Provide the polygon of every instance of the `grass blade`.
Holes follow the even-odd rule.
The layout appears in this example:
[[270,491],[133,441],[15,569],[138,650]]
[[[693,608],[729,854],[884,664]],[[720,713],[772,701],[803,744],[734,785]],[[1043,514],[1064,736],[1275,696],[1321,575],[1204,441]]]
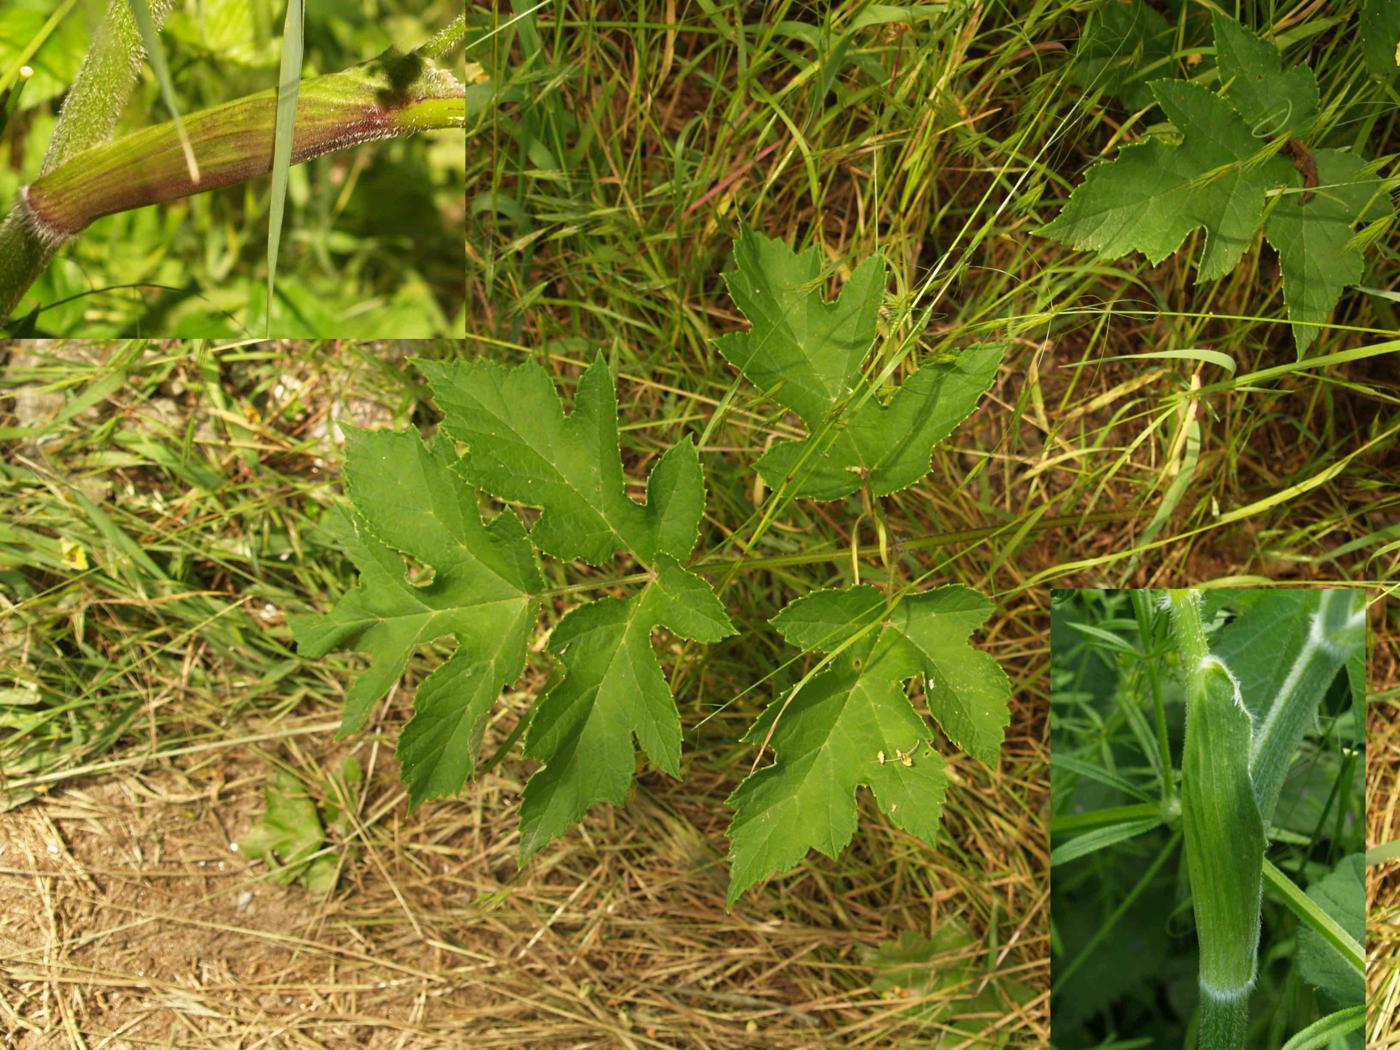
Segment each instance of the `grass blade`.
[[1050,855],[1052,867],[1074,860],[1140,835],[1161,825],[1160,817],[1152,817],[1147,819],[1125,822],[1078,835],[1055,848]]
[[1365,861],[1368,866],[1381,864],[1390,862],[1400,858],[1400,840],[1396,840],[1368,849],[1365,855]]
[[185,130],[159,33],[146,0],[131,0],[131,7],[134,19],[165,102],[170,112],[192,182],[198,184],[200,180],[198,164],[188,136]]
[[20,68],[16,82],[13,86],[0,89],[0,135],[4,132],[12,115],[18,110],[18,104],[24,88],[33,74],[32,68],[26,65]]
[[1333,1045],[1333,1040],[1343,1037],[1354,1031],[1360,1030],[1366,1019],[1366,1008],[1364,1004],[1339,1010],[1322,1018],[1298,1032],[1285,1043],[1282,1050],[1318,1050]]
[[1358,972],[1364,974],[1365,970],[1364,952],[1360,944],[1330,915],[1273,864],[1266,859],[1263,868],[1264,879],[1278,894],[1283,903],[1304,923],[1309,926],[1338,951],[1346,962]]
[[276,269],[292,153],[300,78],[304,49],[304,17],[302,0],[288,0],[279,73],[274,141],[268,239],[268,279],[265,330],[271,334]]

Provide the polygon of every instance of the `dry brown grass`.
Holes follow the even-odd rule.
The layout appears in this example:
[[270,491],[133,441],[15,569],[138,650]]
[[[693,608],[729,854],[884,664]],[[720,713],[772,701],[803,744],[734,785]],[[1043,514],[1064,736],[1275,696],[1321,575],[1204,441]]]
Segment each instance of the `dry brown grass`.
[[[21,1050],[49,1046],[309,1047],[807,1047],[923,1045],[930,1035],[899,1023],[909,1001],[877,997],[862,979],[862,951],[904,929],[932,929],[943,915],[978,922],[977,909],[990,908],[1012,931],[990,969],[1042,985],[1046,976],[1044,852],[994,801],[1008,785],[963,770],[964,790],[982,788],[946,830],[985,861],[990,879],[870,821],[852,849],[878,856],[919,854],[925,866],[820,862],[813,877],[726,912],[724,872],[713,844],[722,841],[728,771],[696,765],[683,785],[648,776],[626,813],[604,810],[520,872],[515,860],[517,770],[508,762],[456,803],[428,805],[410,816],[387,750],[376,741],[357,746],[372,775],[357,814],[357,858],[330,899],[267,884],[231,847],[257,814],[267,766],[250,747],[232,747],[73,785],[7,815],[0,866],[0,1027]],[[1007,753],[1010,776],[1034,776],[1045,767],[1035,719]],[[1016,1045],[1044,1045],[1044,999],[1006,1014],[1000,1027],[1021,1032]],[[336,749],[328,733],[299,737],[299,750],[328,765]],[[1013,785],[1038,798],[1037,783]]]

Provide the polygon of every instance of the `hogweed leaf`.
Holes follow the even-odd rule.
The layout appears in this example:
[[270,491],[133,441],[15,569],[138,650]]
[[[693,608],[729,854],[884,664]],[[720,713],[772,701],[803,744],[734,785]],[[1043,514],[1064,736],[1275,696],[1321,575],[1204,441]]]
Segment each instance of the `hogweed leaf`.
[[1246,123],[1220,97],[1193,83],[1168,80],[1152,82],[1152,92],[1183,138],[1177,145],[1154,139],[1122,148],[1115,159],[1090,168],[1057,217],[1038,231],[1043,235],[1112,259],[1137,250],[1155,265],[1174,252],[1194,229],[1206,229],[1206,242],[1198,270],[1198,282],[1216,278],[1231,272],[1253,240],[1262,219],[1267,191],[1297,182],[1297,175],[1282,157],[1255,157],[1259,146]]
[[[1311,925],[1304,924],[1299,927],[1299,971],[1304,980],[1311,984],[1337,1009],[1365,1002],[1364,966],[1360,971],[1320,932]],[[1341,927],[1358,944],[1366,940],[1365,866],[1363,854],[1356,853],[1343,858],[1331,872],[1309,885],[1307,895],[1314,905]]]
[[1283,70],[1281,54],[1275,45],[1262,39],[1233,19],[1216,11],[1212,15],[1218,67],[1226,98],[1250,127],[1256,138],[1306,132],[1316,118],[1319,100],[1317,82],[1312,70],[1304,64]]
[[823,268],[820,250],[815,246],[796,254],[787,245],[744,226],[734,246],[735,269],[723,275],[732,299],[750,322],[750,331],[723,335],[715,342],[722,355],[759,389],[797,414],[812,429],[820,425],[833,406],[853,392],[863,364],[876,339],[878,312],[884,288],[886,263],[880,255],[872,256],[855,269],[837,300],[824,302],[819,286]]
[[469,446],[458,467],[464,477],[500,498],[539,507],[543,510],[530,536],[537,548],[563,560],[579,559],[598,566],[620,552],[628,552],[649,566],[661,552],[684,561],[694,548],[705,501],[703,478],[695,448],[688,438],[666,451],[648,478],[646,504],[640,504],[627,495],[617,432],[617,404],[612,374],[600,354],[580,378],[572,414],[565,415],[552,379],[542,366],[531,360],[511,369],[480,358],[469,362],[418,362],[445,414],[444,430]]
[[1383,216],[1386,202],[1379,178],[1367,172],[1365,162],[1355,155],[1322,148],[1313,154],[1318,185],[1307,194],[1287,194],[1276,203],[1264,225],[1264,235],[1279,256],[1285,301],[1300,358],[1317,336],[1319,325],[1326,322],[1345,288],[1361,282],[1365,266],[1361,250],[1352,243],[1354,224]]
[[[1191,82],[1153,81],[1151,91],[1181,135],[1177,145],[1156,139],[1123,147],[1114,160],[1092,166],[1056,217],[1038,233],[1112,259],[1139,250],[1155,265],[1177,250],[1190,232],[1203,227],[1207,237],[1196,280],[1205,281],[1231,273],[1260,227],[1280,258],[1284,298],[1300,358],[1313,341],[1346,287],[1359,283],[1363,274],[1362,252],[1352,244],[1354,224],[1386,215],[1386,201],[1361,157],[1328,149],[1313,150],[1303,139],[1317,121],[1320,105],[1316,76],[1306,64],[1285,68],[1279,49],[1230,17],[1215,11],[1212,16],[1220,94],[1214,94]],[[1394,37],[1368,7],[1362,7],[1362,42],[1390,41],[1382,47],[1391,62]],[[1085,33],[1080,50],[1102,49],[1108,44]],[[1293,164],[1278,154],[1285,138]],[[1127,18],[1120,5],[1110,5],[1118,21]],[[1269,194],[1277,198],[1265,219],[1265,203]]]
[[[371,663],[346,694],[341,736],[360,729],[374,704],[397,683],[416,647],[448,635],[458,643],[455,654],[425,680],[415,699],[415,714],[400,738],[398,751],[412,803],[458,791],[473,769],[485,722],[498,695],[521,672],[542,586],[522,524],[507,510],[487,524],[479,516],[476,493],[451,470],[455,455],[444,438],[426,446],[415,432],[349,430],[345,475],[355,514],[337,513],[331,526],[359,572],[359,584],[325,615],[293,617],[291,624],[301,654],[314,657],[342,647],[367,652]],[[408,577],[405,555],[433,570],[432,581],[419,585]]]
[[930,844],[934,843],[946,787],[944,760],[934,746],[934,731],[911,703],[902,682],[922,675],[932,712],[951,740],[981,760],[994,763],[1008,717],[1010,684],[993,659],[969,646],[967,637],[990,614],[991,604],[967,587],[948,586],[891,603],[873,586],[814,592],[789,604],[771,621],[791,644],[832,654],[826,667],[772,703],[750,730],[747,740],[770,743],[776,760],[750,776],[732,793],[730,904],[761,879],[793,868],[813,848],[835,859],[850,841],[857,823],[856,789],[869,786],[879,806],[897,825]]
[[540,700],[529,727],[525,754],[546,763],[526,784],[521,806],[521,863],[581,819],[596,802],[621,803],[632,779],[636,762],[632,739],[658,768],[675,778],[680,776],[681,725],[675,702],[652,645],[652,634],[659,626],[692,641],[715,642],[733,633],[733,626],[709,586],[665,554],[658,556],[655,577],[627,600],[610,597],[571,610],[550,635],[549,650],[561,663],[562,674]]
[[965,419],[994,380],[1005,348],[1003,344],[976,344],[957,355],[923,365],[896,390],[886,406],[864,389],[861,369],[878,336],[878,313],[885,280],[885,261],[877,254],[856,267],[837,300],[825,302],[818,287],[823,265],[816,247],[800,253],[745,226],[734,247],[735,269],[724,275],[732,297],[750,323],[749,331],[726,334],[716,341],[720,353],[754,385],[802,418],[812,437],[778,443],[758,461],[758,470],[770,487],[786,487],[794,495],[828,500],[841,498],[868,484],[874,495],[887,495],[916,483],[929,472],[932,449]]
[[488,361],[419,363],[444,414],[443,429],[468,447],[454,468],[459,475],[498,497],[538,507],[542,511],[530,535],[535,546],[556,557],[602,564],[617,554],[629,554],[650,570],[647,582],[628,598],[608,597],[571,610],[554,629],[548,647],[561,668],[533,712],[525,744],[526,755],[545,764],[527,783],[521,807],[521,862],[576,823],[596,802],[621,803],[636,769],[634,739],[648,759],[672,777],[679,775],[681,729],[677,707],[651,643],[657,627],[692,641],[714,642],[733,633],[733,627],[709,584],[681,566],[695,546],[705,501],[704,479],[693,443],[688,438],[666,450],[649,473],[644,504],[627,495],[618,436],[617,403],[612,373],[600,355],[578,382],[572,413],[566,415],[550,375],[534,361],[509,369]]

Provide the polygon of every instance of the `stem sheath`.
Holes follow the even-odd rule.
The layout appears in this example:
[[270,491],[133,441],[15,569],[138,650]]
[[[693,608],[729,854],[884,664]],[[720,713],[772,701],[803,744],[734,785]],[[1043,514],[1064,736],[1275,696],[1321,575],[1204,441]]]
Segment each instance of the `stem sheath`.
[[1244,1050],[1247,1027],[1249,993],[1255,981],[1259,935],[1265,831],[1250,775],[1249,758],[1254,725],[1232,673],[1209,651],[1200,620],[1198,591],[1172,591],[1169,598],[1174,633],[1187,682],[1187,723],[1182,765],[1182,814],[1188,872],[1197,927],[1201,1021],[1199,1050]]

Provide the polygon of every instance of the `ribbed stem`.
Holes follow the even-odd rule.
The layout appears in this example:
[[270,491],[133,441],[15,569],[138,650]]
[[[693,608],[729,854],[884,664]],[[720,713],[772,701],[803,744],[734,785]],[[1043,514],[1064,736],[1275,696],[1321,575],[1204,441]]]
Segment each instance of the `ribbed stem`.
[[1242,1050],[1246,1045],[1248,1025],[1248,993],[1244,992],[1232,998],[1221,999],[1202,994],[1200,1005],[1200,1025],[1198,1037],[1198,1050]]
[[1200,592],[1172,591],[1169,597],[1173,632],[1186,681],[1187,721],[1182,761],[1182,822],[1199,949],[1200,1027],[1199,1050],[1244,1050],[1248,1016],[1248,998],[1255,979],[1261,905],[1264,828],[1248,770],[1253,728],[1238,685],[1228,668],[1209,652],[1200,618]]

